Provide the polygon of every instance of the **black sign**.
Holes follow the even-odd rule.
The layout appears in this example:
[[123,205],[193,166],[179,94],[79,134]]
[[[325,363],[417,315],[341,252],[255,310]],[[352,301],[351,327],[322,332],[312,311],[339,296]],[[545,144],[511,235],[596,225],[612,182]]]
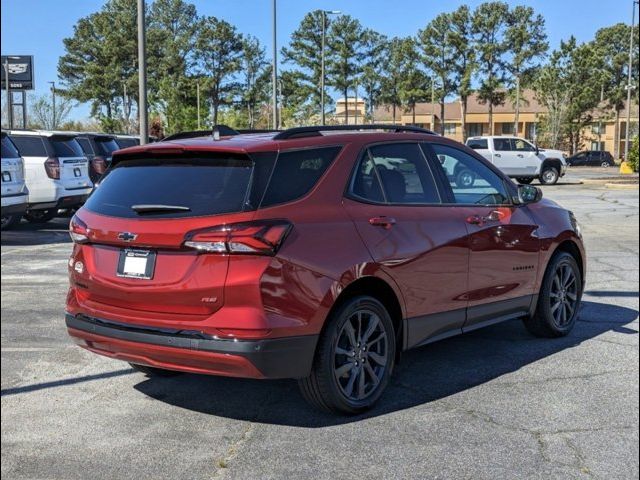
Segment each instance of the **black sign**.
[[8,69],[9,85],[10,89],[21,90],[34,90],[33,60],[33,56],[21,55],[2,55],[0,64],[1,78],[1,88],[6,90],[6,78]]

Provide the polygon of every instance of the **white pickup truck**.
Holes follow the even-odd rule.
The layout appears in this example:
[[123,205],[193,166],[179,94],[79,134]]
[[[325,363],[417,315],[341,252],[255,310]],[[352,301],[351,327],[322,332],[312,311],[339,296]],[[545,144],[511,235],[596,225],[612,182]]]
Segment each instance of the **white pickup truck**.
[[466,145],[479,153],[510,177],[515,179],[520,183],[530,184],[534,179],[539,179],[540,183],[546,185],[555,184],[566,172],[567,166],[563,152],[556,150],[540,149],[525,139],[505,136],[483,136],[481,137],[471,137],[467,139]]

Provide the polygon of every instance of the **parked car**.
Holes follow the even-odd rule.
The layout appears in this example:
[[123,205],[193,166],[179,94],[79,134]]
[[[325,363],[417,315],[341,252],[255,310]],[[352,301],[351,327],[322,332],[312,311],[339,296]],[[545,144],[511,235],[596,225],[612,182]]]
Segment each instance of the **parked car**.
[[515,137],[499,136],[486,136],[482,137],[470,137],[465,144],[483,156],[511,178],[515,178],[519,183],[528,184],[537,179],[544,185],[556,184],[560,178],[565,175],[567,166],[565,161],[563,152],[555,150],[541,149],[524,139]]
[[[528,331],[545,338],[567,335],[575,325],[585,279],[585,254],[580,230],[572,213],[541,197],[541,189],[528,185],[515,186],[499,169],[466,146],[416,127],[370,126],[301,127],[279,132],[179,139],[116,152],[100,186],[70,221],[70,234],[75,244],[69,262],[70,287],[66,301],[66,326],[75,343],[92,352],[129,362],[148,376],[177,371],[238,377],[298,379],[303,396],[313,405],[328,411],[355,414],[370,408],[383,393],[402,351],[509,319],[522,318]],[[473,183],[462,187],[451,181],[441,164],[460,163],[473,173]]]
[[28,190],[25,183],[24,166],[24,162],[15,146],[9,138],[6,132],[2,131],[1,138],[1,229],[5,230],[19,223],[27,207],[28,197]]
[[69,133],[34,130],[9,130],[8,135],[17,148],[25,162],[25,177],[29,195],[29,203],[24,218],[33,223],[43,223],[52,219],[57,215],[58,209],[69,209],[78,207],[83,204],[93,187],[88,170],[88,161],[74,135]]
[[76,138],[89,162],[89,166],[90,178],[95,184],[110,165],[113,152],[121,148],[117,142],[114,136],[100,133],[87,133],[83,132],[77,134]]
[[579,152],[567,158],[566,162],[568,166],[595,166],[608,167],[616,165],[613,157],[610,152],[604,151],[588,150],[590,151],[585,151]]

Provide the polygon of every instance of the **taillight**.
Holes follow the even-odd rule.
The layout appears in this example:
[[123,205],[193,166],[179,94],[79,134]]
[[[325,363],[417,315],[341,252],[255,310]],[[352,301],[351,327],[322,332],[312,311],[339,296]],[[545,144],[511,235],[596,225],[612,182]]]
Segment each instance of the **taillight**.
[[48,177],[52,179],[60,179],[60,163],[58,158],[48,158],[44,164],[45,169]]
[[98,174],[102,175],[106,170],[106,162],[105,158],[100,156],[97,156],[93,158],[92,163],[92,167],[94,171]]
[[88,228],[86,224],[75,215],[71,219],[69,226],[69,234],[73,242],[78,244],[85,243],[89,242],[88,233]]
[[292,227],[291,223],[285,220],[263,220],[260,221],[223,225],[191,232],[186,236],[184,246],[204,252],[213,253],[275,255]]

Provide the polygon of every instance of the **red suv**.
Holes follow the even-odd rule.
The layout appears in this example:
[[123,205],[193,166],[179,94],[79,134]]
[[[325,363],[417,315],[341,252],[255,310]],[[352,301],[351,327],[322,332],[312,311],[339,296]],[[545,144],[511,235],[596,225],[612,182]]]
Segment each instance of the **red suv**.
[[[262,379],[297,378],[305,398],[320,409],[354,414],[371,407],[382,394],[402,351],[509,319],[522,318],[527,329],[537,336],[556,337],[568,334],[575,324],[585,280],[585,254],[579,228],[572,213],[541,197],[540,189],[526,185],[517,186],[469,147],[415,127],[382,126],[302,127],[280,132],[218,135],[196,138],[189,134],[167,141],[118,151],[100,184],[71,221],[70,233],[75,245],[69,263],[70,285],[67,300],[66,326],[75,343],[93,352],[123,360],[151,376],[177,371]],[[459,187],[452,173],[467,169],[474,181]]]

